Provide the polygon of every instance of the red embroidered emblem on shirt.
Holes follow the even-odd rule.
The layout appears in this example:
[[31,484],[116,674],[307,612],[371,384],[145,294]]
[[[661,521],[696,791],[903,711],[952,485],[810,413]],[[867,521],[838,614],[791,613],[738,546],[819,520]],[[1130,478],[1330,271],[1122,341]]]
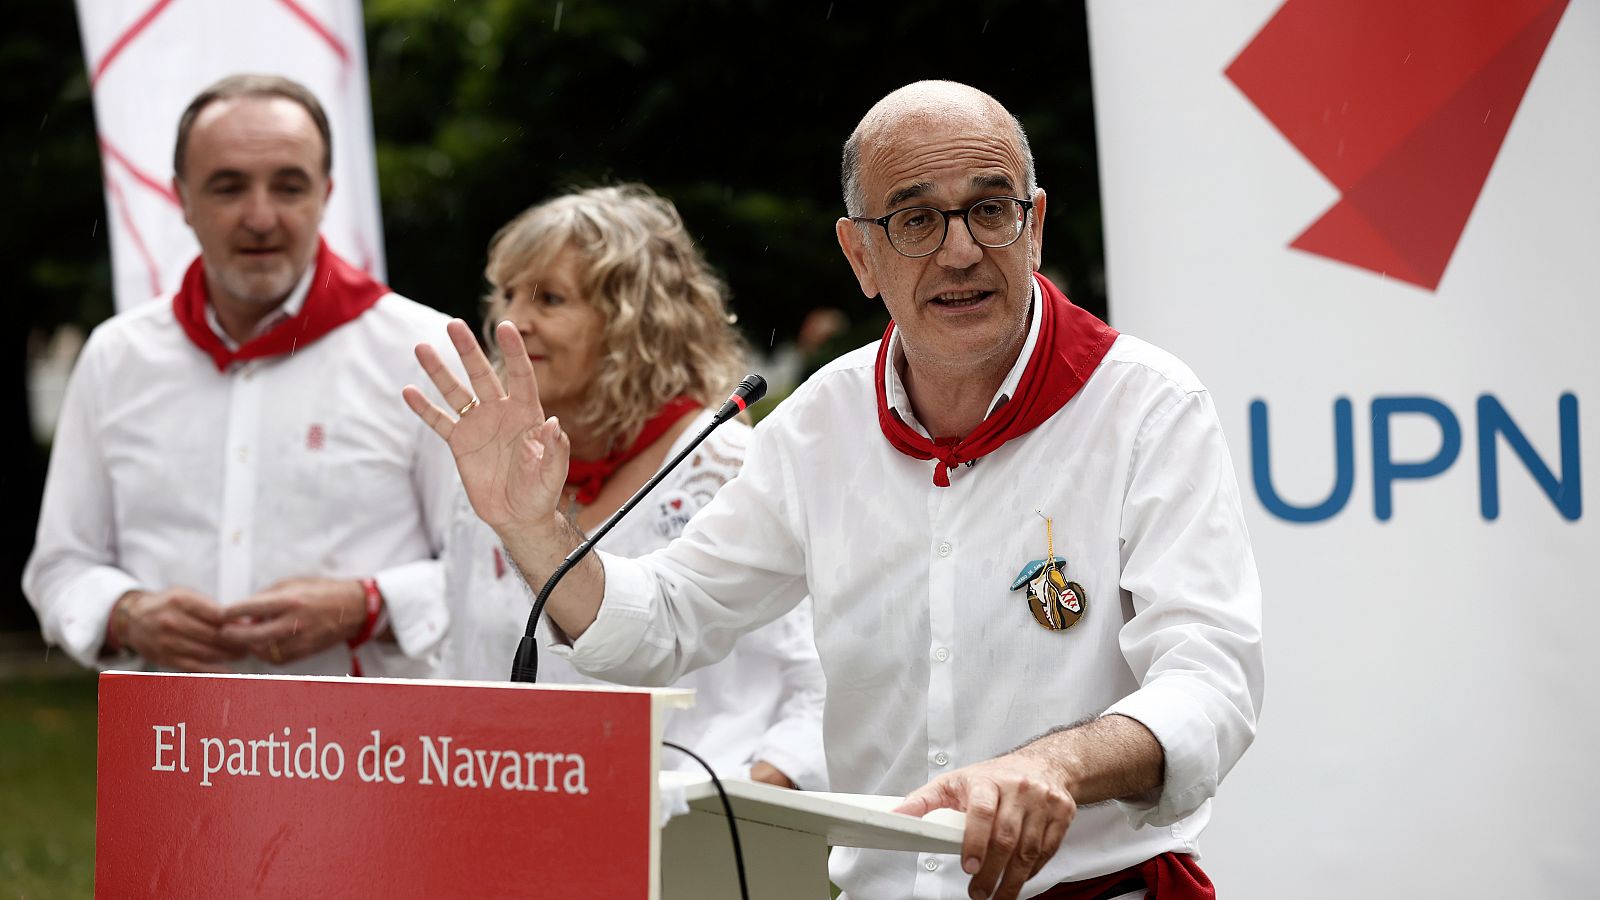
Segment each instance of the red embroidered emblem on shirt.
[[318,451],[322,450],[325,444],[325,430],[321,424],[312,424],[309,428],[306,439],[306,445],[309,450],[314,451]]
[[500,549],[496,547],[492,549],[495,575],[496,579],[500,579],[504,577],[506,573],[506,568],[503,556]]

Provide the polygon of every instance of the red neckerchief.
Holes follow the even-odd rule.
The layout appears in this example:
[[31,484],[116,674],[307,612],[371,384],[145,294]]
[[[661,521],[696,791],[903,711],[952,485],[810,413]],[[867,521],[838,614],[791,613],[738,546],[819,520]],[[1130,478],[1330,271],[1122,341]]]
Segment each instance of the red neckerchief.
[[586,506],[593,502],[605,483],[620,466],[639,455],[686,415],[702,408],[700,403],[687,397],[679,397],[666,403],[656,415],[646,422],[638,436],[628,447],[596,460],[570,459],[566,486],[577,488],[576,502]]
[[1107,896],[1114,897],[1144,888],[1148,900],[1215,900],[1216,894],[1212,884],[1192,855],[1168,852],[1122,871],[1081,881],[1061,883],[1037,896],[1034,900],[1090,900]]
[[889,407],[886,393],[890,340],[895,326],[891,320],[880,345],[875,370],[878,419],[886,439],[899,451],[916,459],[937,459],[932,482],[938,487],[949,487],[948,469],[982,457],[1049,419],[1082,388],[1119,333],[1096,317],[1072,304],[1050,281],[1035,272],[1043,300],[1039,306],[1040,323],[1037,342],[1010,400],[995,410],[964,438],[929,439],[907,425]]
[[362,314],[391,290],[344,261],[319,239],[312,282],[300,312],[233,350],[229,350],[207,321],[206,312],[208,298],[203,261],[199,257],[191,264],[173,301],[174,313],[184,332],[194,344],[211,357],[221,373],[235,362],[285,354],[307,345]]

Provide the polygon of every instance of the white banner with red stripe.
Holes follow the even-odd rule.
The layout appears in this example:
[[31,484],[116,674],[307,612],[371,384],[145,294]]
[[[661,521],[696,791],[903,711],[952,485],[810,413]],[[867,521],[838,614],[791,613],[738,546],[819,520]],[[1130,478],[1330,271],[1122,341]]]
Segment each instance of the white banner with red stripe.
[[1600,616],[1592,572],[1600,535],[1582,483],[1600,466],[1600,436],[1589,421],[1600,398],[1600,165],[1600,0],[1245,0],[1218,2],[1089,0],[1112,324],[1178,353],[1213,391],[1232,451],[1263,579],[1268,679],[1258,741],[1220,789],[1202,860],[1225,898],[1530,897],[1593,896],[1600,784],[1594,763],[1600,716],[1593,689]]
[[116,302],[119,310],[175,289],[199,248],[185,222],[172,185],[172,157],[178,120],[184,108],[206,86],[227,75],[245,72],[277,74],[292,78],[312,89],[327,110],[333,135],[333,191],[321,231],[338,254],[382,280],[384,261],[360,0],[76,0],[85,55],[90,74],[106,192]]

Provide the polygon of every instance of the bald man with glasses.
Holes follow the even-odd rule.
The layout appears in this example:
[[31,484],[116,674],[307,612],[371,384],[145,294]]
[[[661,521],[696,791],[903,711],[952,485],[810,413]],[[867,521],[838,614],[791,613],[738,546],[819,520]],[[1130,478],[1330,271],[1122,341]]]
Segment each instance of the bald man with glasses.
[[[591,673],[659,684],[726,654],[736,635],[777,618],[810,593],[827,685],[825,728],[831,785],[841,791],[907,796],[901,811],[918,816],[943,806],[968,813],[961,856],[836,849],[829,873],[849,898],[1212,898],[1215,893],[1194,859],[1217,785],[1253,740],[1262,692],[1260,590],[1229,457],[1209,394],[1177,359],[1086,314],[1039,274],[1046,206],[1023,130],[995,99],[961,84],[922,81],[890,94],[871,109],[844,146],[845,215],[835,233],[865,296],[881,298],[893,320],[883,339],[826,365],[756,428],[744,468],[669,547],[641,560],[592,556],[571,572],[547,608],[572,642],[562,653]],[[460,322],[449,329],[472,381],[461,385],[426,346],[417,355],[452,408],[482,402],[459,419],[408,387],[409,405],[451,445],[475,509],[498,533],[524,573],[540,584],[582,537],[556,510],[569,452],[558,421],[545,419],[517,332],[503,323],[495,334],[507,363],[503,385]]]

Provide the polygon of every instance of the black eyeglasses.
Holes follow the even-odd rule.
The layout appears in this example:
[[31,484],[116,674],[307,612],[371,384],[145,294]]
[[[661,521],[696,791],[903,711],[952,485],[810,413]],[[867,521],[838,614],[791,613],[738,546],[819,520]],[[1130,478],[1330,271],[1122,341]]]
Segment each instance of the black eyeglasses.
[[951,216],[962,218],[975,242],[987,248],[1002,248],[1014,243],[1024,231],[1027,215],[1034,201],[1010,197],[988,197],[977,201],[965,209],[943,210],[932,207],[909,207],[878,218],[850,216],[851,221],[867,224],[875,224],[883,228],[892,247],[903,256],[917,258],[932,254],[941,247],[947,235]]

